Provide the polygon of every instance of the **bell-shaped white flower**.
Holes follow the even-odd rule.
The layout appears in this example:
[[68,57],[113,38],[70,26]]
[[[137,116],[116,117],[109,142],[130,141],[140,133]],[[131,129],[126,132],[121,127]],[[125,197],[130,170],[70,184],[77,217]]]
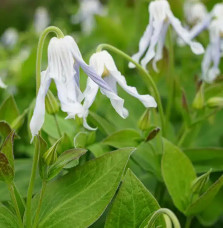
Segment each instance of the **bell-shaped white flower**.
[[[48,48],[48,66],[46,70],[41,73],[41,83],[36,100],[36,103],[33,115],[30,123],[30,127],[32,135],[33,136],[37,135],[42,126],[44,122],[45,110],[45,97],[49,88],[52,78],[56,85],[57,90],[59,99],[61,104],[61,110],[67,113],[69,118],[75,118],[76,115],[81,118],[86,115],[81,102],[84,97],[79,87],[79,68],[81,67],[88,76],[98,85],[102,88],[112,93],[112,89],[108,85],[102,78],[98,76],[95,70],[90,66],[85,63],[82,57],[78,47],[74,39],[70,36],[66,36],[63,38],[55,38],[55,37],[51,39]],[[84,126],[88,128],[86,122],[84,122]]]
[[202,64],[202,77],[205,81],[210,83],[214,81],[219,74],[220,73],[219,66],[221,55],[221,43],[223,35],[223,22],[222,18],[220,18],[212,21],[209,28],[210,34],[210,43],[207,48],[204,57]]
[[81,23],[81,27],[83,32],[87,34],[91,32],[95,25],[95,20],[94,16],[97,15],[103,15],[107,12],[106,11],[104,7],[100,2],[99,0],[80,0],[80,7],[77,13],[76,14],[71,16],[71,23],[75,24],[80,23]]
[[13,48],[17,42],[19,37],[18,32],[15,28],[9,28],[5,30],[1,38],[1,40],[4,46],[8,47],[9,48]]
[[48,25],[49,27],[50,22],[50,19],[49,14],[46,8],[44,7],[38,7],[35,12],[34,19],[34,28],[37,34],[41,33]]
[[103,94],[109,98],[113,107],[116,111],[122,118],[126,118],[128,115],[128,110],[124,108],[124,100],[117,95],[117,83],[128,93],[132,96],[138,99],[146,108],[153,107],[157,107],[156,102],[152,96],[148,95],[140,95],[135,87],[128,86],[125,78],[118,70],[112,57],[107,51],[102,51],[96,53],[91,56],[90,61],[90,65],[95,69],[99,76],[101,76],[108,84],[112,88],[113,92],[109,91],[101,86],[96,84],[91,78],[88,78],[86,89],[84,93],[85,97],[85,100],[83,105],[85,110],[89,109],[95,99],[97,93],[100,88],[102,94]]
[[202,2],[193,0],[186,0],[184,6],[184,11],[186,19],[189,25],[193,26],[197,24],[202,22],[207,15],[207,11],[206,7]]
[[[142,66],[145,68],[148,63],[153,59],[153,68],[157,71],[156,63],[162,58],[162,52],[165,40],[167,30],[170,24],[171,24],[177,34],[181,37],[183,41],[191,47],[192,51],[196,54],[202,54],[204,51],[203,47],[200,43],[191,41],[189,33],[186,29],[182,27],[180,20],[175,17],[172,12],[169,4],[167,0],[155,0],[150,3],[149,8],[149,23],[143,35],[140,40],[139,45],[139,51],[131,57],[136,61],[137,63],[146,51],[146,53],[141,62]],[[135,66],[130,62],[129,67],[133,68]]]

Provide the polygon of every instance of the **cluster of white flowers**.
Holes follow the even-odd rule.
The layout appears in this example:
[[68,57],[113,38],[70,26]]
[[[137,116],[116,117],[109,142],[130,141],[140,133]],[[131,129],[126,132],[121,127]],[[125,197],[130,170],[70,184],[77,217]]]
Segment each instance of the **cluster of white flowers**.
[[[128,93],[141,101],[146,108],[152,107],[156,107],[157,105],[153,97],[149,95],[139,95],[135,87],[128,86],[125,79],[118,70],[110,54],[106,51],[96,52],[90,59],[90,65],[87,65],[83,59],[75,40],[70,36],[66,36],[63,38],[52,38],[48,47],[48,66],[46,70],[41,73],[41,84],[37,96],[35,109],[30,124],[31,132],[33,136],[37,135],[44,122],[45,110],[45,98],[51,82],[53,78],[56,85],[59,100],[60,100],[62,111],[67,113],[67,118],[74,118],[77,116],[83,119],[83,126],[90,130],[94,130],[87,123],[86,119],[88,115],[88,110],[94,101],[98,90],[100,87],[101,92],[110,99],[112,105],[116,111],[121,117],[126,118],[128,115],[128,111],[124,107],[124,100],[117,95],[117,83]],[[79,80],[79,70],[80,66],[88,76],[87,85],[84,92],[80,91]]]

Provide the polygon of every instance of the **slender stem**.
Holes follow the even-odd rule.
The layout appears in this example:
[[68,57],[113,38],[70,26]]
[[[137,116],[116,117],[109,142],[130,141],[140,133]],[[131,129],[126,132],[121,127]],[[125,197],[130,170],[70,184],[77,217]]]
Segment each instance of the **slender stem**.
[[26,211],[26,227],[29,228],[31,227],[31,207],[32,197],[34,186],[35,179],[36,175],[37,165],[38,165],[39,149],[39,142],[36,138],[35,145],[35,150],[33,159],[33,163],[32,167],[31,176],[28,188],[27,196]]
[[23,224],[22,218],[20,212],[18,204],[16,198],[13,185],[14,184],[10,183],[9,182],[8,187],[10,193],[11,199],[14,205],[14,209],[15,209],[19,224],[19,225],[21,228],[24,227]]
[[135,61],[128,55],[122,51],[111,45],[107,44],[100,44],[97,48],[97,52],[101,51],[102,49],[106,49],[110,50],[123,57],[130,62],[131,62],[134,64],[141,74],[146,83],[149,88],[151,87],[153,91],[158,107],[160,115],[161,122],[162,134],[165,135],[165,122],[163,110],[162,104],[159,92],[154,81],[148,72],[139,64]]
[[153,227],[158,216],[162,214],[166,214],[171,220],[174,226],[174,228],[181,228],[181,226],[177,218],[174,213],[170,210],[166,208],[160,208],[160,209],[154,212],[149,221],[146,227],[149,228]]
[[185,228],[190,228],[193,217],[191,216],[190,216],[186,218]]
[[33,228],[36,228],[38,224],[39,220],[39,216],[40,212],[43,199],[43,196],[46,188],[47,182],[45,181],[42,182],[42,186],[41,190],[38,204],[36,213],[33,225]]
[[53,114],[55,121],[58,133],[61,138],[62,136],[62,135],[58,121],[56,114]]
[[44,42],[48,34],[52,32],[56,34],[58,38],[63,38],[64,36],[63,32],[58,28],[54,26],[49,26],[51,27],[47,27],[42,33],[39,40],[37,50],[36,68],[36,92],[37,94],[40,86],[41,78],[41,67],[42,57]]

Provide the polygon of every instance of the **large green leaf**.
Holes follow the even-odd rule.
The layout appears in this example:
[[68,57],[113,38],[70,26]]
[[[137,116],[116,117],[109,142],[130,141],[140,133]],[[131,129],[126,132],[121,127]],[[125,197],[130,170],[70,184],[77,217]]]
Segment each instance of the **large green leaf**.
[[[133,228],[138,228],[145,219],[151,214],[160,208],[158,203],[156,200],[140,181],[133,173],[130,169],[128,169],[120,189],[116,197],[108,214],[105,226],[105,228],[120,228],[124,227]],[[156,226],[160,225],[164,225],[164,220],[160,219],[156,222]]]
[[124,129],[119,131],[118,131],[108,136],[108,137],[103,140],[103,143],[106,145],[112,146],[116,148],[120,148],[130,146],[136,147],[139,143],[140,138],[141,138],[139,133],[135,130],[131,129]]
[[179,148],[168,141],[164,139],[163,144],[164,142],[164,154],[162,160],[162,174],[169,193],[171,196],[175,205],[180,211],[184,212],[189,205],[190,204],[191,188],[192,181],[196,178],[196,174],[193,166],[191,162],[188,158]]
[[3,103],[0,108],[0,120],[4,120],[8,122],[10,125],[19,115],[19,111],[15,101],[13,97],[14,96],[9,96]]
[[219,191],[223,184],[223,174],[219,179],[206,190],[200,197],[187,208],[186,213],[188,215],[193,215],[198,213],[202,211],[207,208],[207,207],[212,201]]
[[221,148],[214,148],[209,147],[211,148],[197,148],[185,149],[184,151],[186,154],[190,159],[194,165],[197,172],[201,173],[202,172],[206,172],[211,169],[210,168],[214,171],[223,171],[223,149]]
[[10,210],[4,206],[5,205],[0,204],[0,227],[3,228],[15,228],[19,227],[17,221],[16,217],[12,214]]
[[[46,228],[54,227],[52,228],[62,227],[66,228],[73,227],[87,227],[98,219],[104,211],[111,200],[120,182],[130,154],[135,149],[131,148],[124,148],[104,155],[88,162],[83,165],[73,169],[70,173],[62,177],[56,181],[49,184],[44,195],[40,217],[39,228],[48,227]],[[37,196],[34,204],[33,211],[36,206],[39,197]]]

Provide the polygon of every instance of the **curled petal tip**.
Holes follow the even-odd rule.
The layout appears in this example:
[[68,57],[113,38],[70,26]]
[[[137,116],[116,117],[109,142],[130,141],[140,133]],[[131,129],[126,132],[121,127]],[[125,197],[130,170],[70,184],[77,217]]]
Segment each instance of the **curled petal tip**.
[[198,55],[205,53],[204,52],[204,48],[200,43],[196,42],[191,42],[191,46],[190,44],[191,49],[193,52],[194,53]]

